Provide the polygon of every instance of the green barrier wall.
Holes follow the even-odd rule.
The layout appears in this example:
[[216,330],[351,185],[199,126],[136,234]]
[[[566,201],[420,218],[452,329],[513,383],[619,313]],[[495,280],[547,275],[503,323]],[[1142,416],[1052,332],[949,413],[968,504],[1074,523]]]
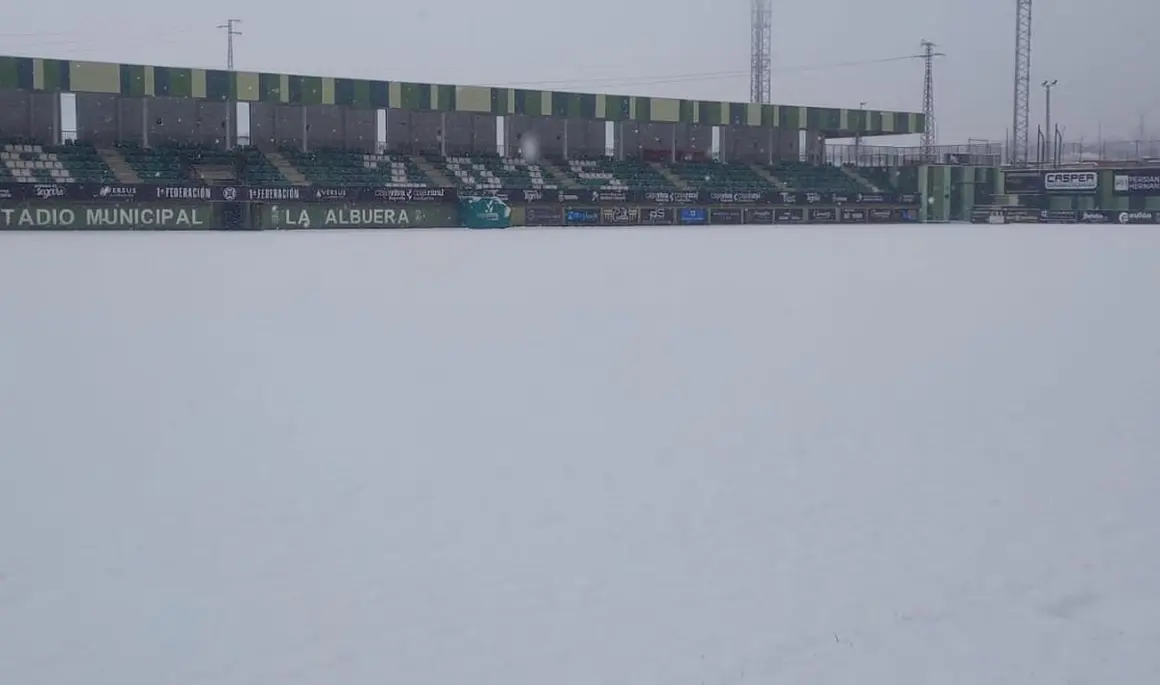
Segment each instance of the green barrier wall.
[[410,228],[454,227],[459,225],[459,211],[457,205],[439,205],[435,204],[415,205],[331,204],[300,204],[267,204],[256,207],[255,218],[256,227],[267,230],[276,229]]
[[1000,169],[996,167],[966,166],[925,165],[919,168],[919,184],[923,197],[921,221],[928,222],[969,221],[979,195],[994,196],[1001,191],[1001,178]]
[[106,203],[94,204],[54,202],[50,204],[21,204],[0,206],[0,230],[118,230],[135,229],[208,230],[222,228],[217,206],[209,204],[133,203]]

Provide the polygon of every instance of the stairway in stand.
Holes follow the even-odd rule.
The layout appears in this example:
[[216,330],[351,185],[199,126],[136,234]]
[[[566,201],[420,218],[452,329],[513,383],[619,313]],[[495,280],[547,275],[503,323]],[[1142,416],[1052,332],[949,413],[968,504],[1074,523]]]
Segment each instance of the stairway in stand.
[[420,169],[423,173],[436,187],[451,188],[459,186],[448,178],[444,172],[437,168],[427,159],[419,154],[411,157],[416,167]]
[[759,176],[766,180],[778,190],[781,191],[787,191],[792,189],[789,186],[777,177],[775,176],[766,168],[756,164],[749,164],[750,168]]
[[306,186],[310,185],[310,180],[296,167],[279,152],[275,151],[265,151],[262,153],[271,166],[275,167],[290,184],[296,186]]
[[853,168],[846,166],[841,166],[840,169],[850,178],[861,185],[866,190],[873,193],[878,193],[883,191],[858,173]]
[[577,189],[582,187],[580,183],[574,178],[569,173],[554,162],[543,157],[535,162],[555,180],[560,188],[569,189]]
[[96,151],[100,157],[113,173],[118,183],[129,185],[140,184],[141,180],[137,173],[128,163],[120,153],[114,149],[108,148],[101,148]]
[[676,174],[669,168],[658,162],[649,162],[649,166],[669,182],[679,189],[688,189],[688,182],[683,179]]

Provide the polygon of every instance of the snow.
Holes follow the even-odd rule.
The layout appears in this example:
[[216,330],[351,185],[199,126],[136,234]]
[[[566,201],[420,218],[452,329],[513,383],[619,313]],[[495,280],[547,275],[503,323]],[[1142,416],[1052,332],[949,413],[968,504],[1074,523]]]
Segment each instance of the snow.
[[1061,683],[1140,685],[1160,672],[1160,275],[1156,227],[1000,226],[861,226],[388,232],[4,234],[0,243],[0,682],[13,685],[467,685],[951,685]]

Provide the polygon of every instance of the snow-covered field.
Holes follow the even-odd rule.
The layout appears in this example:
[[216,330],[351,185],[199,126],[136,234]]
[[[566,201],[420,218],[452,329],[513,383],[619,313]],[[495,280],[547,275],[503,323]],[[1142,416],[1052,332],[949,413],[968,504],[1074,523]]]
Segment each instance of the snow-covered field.
[[1160,233],[1157,227],[999,226],[854,226],[219,234],[0,234],[0,683],[7,685],[1010,685],[1144,685],[1160,674]]

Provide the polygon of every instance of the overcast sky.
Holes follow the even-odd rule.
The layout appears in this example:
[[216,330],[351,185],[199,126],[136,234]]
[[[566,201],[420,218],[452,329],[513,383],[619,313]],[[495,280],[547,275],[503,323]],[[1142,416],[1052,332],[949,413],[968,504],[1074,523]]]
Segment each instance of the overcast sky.
[[[0,33],[0,53],[62,58],[221,68],[225,63],[225,34],[214,27],[230,17],[244,20],[236,56],[238,69],[464,84],[509,85],[568,90],[744,101],[748,99],[749,0],[509,0],[400,3],[353,0],[325,3],[205,0],[190,5],[141,0],[59,0],[53,3],[9,3]],[[774,103],[858,107],[921,111],[922,60],[848,64],[919,53],[919,40],[932,39],[947,55],[935,67],[939,143],[960,143],[972,138],[1003,139],[1011,121],[1015,0],[880,0],[872,3],[852,0],[774,1]],[[1068,140],[1136,139],[1143,121],[1148,137],[1160,137],[1160,81],[1154,70],[1160,3],[1155,0],[1055,0],[1035,7],[1032,69],[1034,85],[1052,77],[1061,80],[1053,94],[1053,119],[1065,127]],[[1036,85],[1032,94],[1032,128],[1044,118],[1043,89]]]

